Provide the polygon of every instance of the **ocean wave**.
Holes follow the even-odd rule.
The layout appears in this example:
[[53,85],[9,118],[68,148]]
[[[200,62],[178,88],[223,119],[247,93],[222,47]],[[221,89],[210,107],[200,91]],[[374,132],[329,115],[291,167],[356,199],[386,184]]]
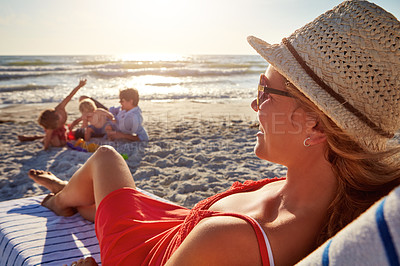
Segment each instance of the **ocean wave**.
[[12,72],[14,73],[0,73],[0,81],[3,81],[15,79],[29,78],[48,75],[51,73],[44,73],[46,72],[41,73],[33,72],[26,72],[18,73]]
[[45,90],[46,90],[54,88],[53,86],[40,85],[32,84],[27,84],[25,85],[16,85],[4,86],[0,86],[0,93],[8,92],[25,91]]
[[206,86],[212,84],[218,86],[223,85],[228,83],[230,82],[224,79],[222,80],[216,80],[212,79],[213,80],[188,81],[178,82],[161,82],[149,83],[145,83],[145,86],[164,87],[183,86],[181,87],[190,86]]
[[[254,95],[253,90],[250,93],[246,91],[241,92],[218,94],[209,93],[195,94],[190,94],[172,93],[164,94],[160,93],[144,94],[140,96],[141,100],[150,101],[190,100],[214,101],[218,100],[227,99],[243,99],[250,98]],[[58,97],[51,95],[39,97],[21,97],[26,92],[22,91],[13,91],[14,98],[2,97],[0,93],[0,108],[12,104],[26,104],[49,103],[59,103],[62,99],[61,95]],[[116,105],[118,104],[118,98],[114,96],[107,95],[101,96],[95,98],[99,100],[114,100]]]
[[267,64],[263,59],[256,56],[209,56],[191,56],[176,58],[172,60],[123,60],[117,57],[107,56],[0,56],[0,104],[59,102],[65,97],[67,92],[76,85],[76,80],[80,78],[87,78],[88,84],[78,93],[93,95],[101,99],[118,98],[118,90],[127,86],[133,86],[139,89],[141,94],[141,99],[155,100],[196,99],[218,99],[226,97],[235,98],[243,98],[254,94],[254,84],[258,81],[259,73],[264,72]]
[[0,66],[0,81],[5,80],[27,78],[46,75],[67,75],[76,74],[82,76],[91,76],[104,79],[115,78],[122,78],[149,75],[167,76],[174,77],[204,77],[227,76],[258,73],[265,70],[265,64],[258,61],[255,63],[250,63],[244,60],[220,61],[214,58],[205,60],[196,60],[169,61],[126,61],[104,60],[90,60],[70,62],[60,62],[50,65],[48,61],[34,60],[27,60],[15,62],[3,62]]
[[229,76],[236,75],[251,74],[258,73],[260,70],[253,70],[245,68],[239,69],[205,69],[207,70],[199,69],[183,69],[179,68],[177,69],[151,69],[129,70],[122,70],[118,69],[114,70],[110,69],[101,69],[91,71],[89,74],[95,77],[100,78],[111,78],[122,77],[141,76],[150,75],[170,77],[204,77],[211,76],[209,77],[222,76]]
[[[30,74],[31,75],[37,73],[37,74],[41,74],[44,72],[48,72],[49,74],[53,73],[57,74],[57,72],[63,72],[61,71],[68,72],[74,70],[74,68],[64,67],[12,67],[12,68],[0,66],[0,75],[5,73],[11,75],[15,72],[17,75],[21,75],[24,73]],[[78,70],[81,71],[81,70],[82,69]]]
[[253,67],[254,65],[247,62],[224,62],[212,60],[194,60],[162,61],[115,61],[111,60],[111,61],[104,60],[102,61],[83,61],[76,64],[84,66],[90,66],[114,69],[149,69],[149,68],[153,69],[176,68],[182,68],[187,67],[194,66],[202,68],[217,69],[247,68]]
[[76,63],[79,65],[87,66],[94,65],[100,65],[115,64],[115,61],[99,61],[95,60],[97,61],[81,61]]
[[234,69],[230,68],[224,69],[199,69],[177,68],[160,68],[138,69],[104,68],[82,69],[78,69],[74,68],[70,69],[64,68],[58,68],[56,69],[45,70],[43,69],[35,71],[26,69],[22,69],[11,71],[5,71],[0,69],[0,81],[4,81],[8,80],[39,77],[49,75],[53,77],[60,75],[68,75],[91,76],[97,78],[107,79],[116,78],[124,78],[151,75],[167,77],[207,77],[243,75],[258,73],[260,72],[260,68],[244,68]]
[[55,63],[53,62],[49,62],[43,61],[39,59],[35,59],[37,60],[28,60],[20,61],[10,62],[6,63],[6,65],[11,66],[37,66],[50,65]]
[[78,62],[78,66],[79,65],[86,67],[98,67],[114,69],[136,69],[157,68],[166,68],[183,66],[186,64],[179,62],[169,62],[147,61],[85,61],[83,62]]
[[0,69],[0,81],[10,80],[15,79],[32,78],[44,76],[48,75],[52,76],[65,75],[78,75],[82,76],[88,74],[89,70],[85,70],[73,68],[56,68],[52,69],[22,69],[9,71],[5,71],[2,69]]

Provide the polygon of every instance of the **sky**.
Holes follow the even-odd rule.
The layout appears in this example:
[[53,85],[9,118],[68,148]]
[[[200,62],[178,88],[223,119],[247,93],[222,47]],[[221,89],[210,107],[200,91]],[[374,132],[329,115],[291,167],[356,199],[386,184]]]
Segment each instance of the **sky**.
[[[272,43],[279,43],[283,37],[290,35],[293,31],[311,21],[319,15],[339,4],[342,0],[143,0],[70,0],[66,1],[56,0],[0,0],[0,55],[82,55],[103,54],[107,55],[122,54],[251,54],[255,53],[245,40],[248,35],[253,35]],[[400,19],[400,0],[374,0],[374,2]]]

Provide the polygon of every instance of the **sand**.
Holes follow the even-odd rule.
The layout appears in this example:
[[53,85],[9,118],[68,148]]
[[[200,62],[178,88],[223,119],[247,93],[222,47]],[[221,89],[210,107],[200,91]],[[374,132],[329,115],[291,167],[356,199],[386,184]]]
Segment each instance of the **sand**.
[[[111,142],[104,139],[92,139],[95,143],[112,145],[120,152],[128,155],[127,162],[137,186],[176,203],[189,208],[201,200],[229,188],[234,181],[255,180],[263,178],[286,175],[286,168],[259,159],[254,155],[253,150],[258,129],[256,114],[250,107],[250,99],[244,100],[222,100],[218,102],[198,102],[183,100],[166,102],[148,101],[141,101],[140,106],[143,112],[144,124],[151,140],[147,143],[127,142],[119,141]],[[15,105],[0,109],[0,132],[1,136],[0,153],[0,201],[45,194],[49,192],[35,183],[26,175],[30,168],[50,171],[63,180],[68,180],[71,176],[92,154],[73,150],[66,147],[43,150],[40,140],[29,142],[19,142],[17,138],[18,134],[41,134],[43,129],[35,122],[41,110],[56,106],[49,104]],[[69,123],[79,115],[77,100],[72,100],[67,107]],[[100,100],[107,106],[118,105],[117,100]]]

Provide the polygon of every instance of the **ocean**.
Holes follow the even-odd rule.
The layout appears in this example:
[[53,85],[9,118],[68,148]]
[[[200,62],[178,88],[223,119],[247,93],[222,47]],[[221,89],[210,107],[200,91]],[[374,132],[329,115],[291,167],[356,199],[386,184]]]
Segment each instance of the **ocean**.
[[87,95],[100,99],[117,99],[119,90],[131,87],[138,89],[141,100],[147,100],[164,101],[186,99],[202,101],[248,98],[254,97],[259,75],[265,71],[267,64],[259,55],[193,55],[189,56],[167,55],[117,56],[93,55],[91,56],[0,56],[0,107],[16,104],[24,104],[58,102],[66,96],[70,90],[76,86],[81,78],[87,79],[87,85],[79,91],[77,95]]

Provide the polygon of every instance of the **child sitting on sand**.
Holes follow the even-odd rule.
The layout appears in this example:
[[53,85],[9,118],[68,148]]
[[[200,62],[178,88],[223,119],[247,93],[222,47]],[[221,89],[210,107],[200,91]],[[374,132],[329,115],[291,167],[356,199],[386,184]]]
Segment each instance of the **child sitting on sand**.
[[[133,88],[128,88],[120,91],[119,96],[121,105],[117,107],[111,107],[107,110],[114,115],[116,121],[114,125],[110,123],[105,127],[107,138],[110,140],[124,139],[130,141],[148,141],[149,139],[148,135],[142,124],[143,120],[141,110],[138,105],[139,101],[139,94],[137,90]],[[93,98],[86,96],[81,96],[80,101],[87,99],[89,99],[93,101],[97,108],[108,109],[102,104]],[[74,130],[73,138],[77,139],[85,136],[80,129]],[[70,128],[70,132],[78,124],[82,121],[80,117],[71,123]]]
[[40,115],[38,119],[38,123],[43,127],[45,131],[45,135],[25,136],[18,136],[19,141],[28,141],[43,138],[44,150],[48,149],[49,146],[60,147],[66,145],[67,136],[65,124],[67,120],[67,113],[65,109],[67,105],[72,98],[77,92],[80,88],[86,85],[86,79],[79,81],[78,86],[73,89],[68,96],[61,101],[54,109],[48,109],[43,111]]
[[83,122],[82,128],[86,128],[85,129],[84,137],[85,141],[89,141],[92,136],[100,137],[104,136],[106,132],[105,127],[112,122],[116,123],[113,114],[101,108],[97,108],[93,100],[89,99],[83,99],[79,105],[79,109],[82,114],[81,118],[80,118]]
[[148,141],[149,139],[148,135],[146,131],[142,125],[143,119],[141,112],[141,110],[138,105],[139,101],[139,95],[137,90],[132,88],[128,88],[120,91],[119,97],[121,106],[117,107],[112,107],[108,110],[116,117],[116,123],[114,127],[107,125],[105,129],[106,129],[107,137],[109,140],[122,139],[134,141]]

